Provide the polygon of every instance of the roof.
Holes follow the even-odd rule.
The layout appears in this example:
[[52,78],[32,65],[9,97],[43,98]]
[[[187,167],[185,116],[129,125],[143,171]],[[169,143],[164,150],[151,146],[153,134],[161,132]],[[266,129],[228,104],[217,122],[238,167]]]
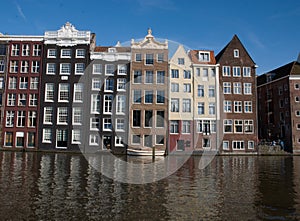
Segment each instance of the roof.
[[[190,50],[189,52],[189,56],[192,62],[196,64],[216,64],[216,61],[214,55],[214,51],[210,50]],[[210,54],[210,61],[208,62],[199,61],[199,52],[209,52]]]
[[[296,61],[293,61],[289,63],[275,69],[268,72],[257,77],[257,84],[258,86],[274,80],[279,79],[286,76],[295,75],[300,75],[300,63]],[[271,75],[271,80],[267,77]]]
[[112,48],[116,49],[117,52],[129,52],[131,51],[130,47],[122,47],[106,46],[96,46],[94,50],[94,52],[108,52],[109,47],[110,48]]
[[235,34],[230,42],[217,54],[215,58],[216,58],[216,62],[219,63],[220,60],[229,47],[234,44],[239,44],[244,50],[253,63],[254,65],[255,63],[244,46],[236,34]]

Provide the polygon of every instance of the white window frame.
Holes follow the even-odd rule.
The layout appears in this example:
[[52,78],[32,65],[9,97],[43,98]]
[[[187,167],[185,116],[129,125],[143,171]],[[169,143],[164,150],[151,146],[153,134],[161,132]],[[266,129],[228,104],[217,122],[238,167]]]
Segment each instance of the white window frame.
[[251,77],[251,67],[243,67],[243,77]]
[[[45,102],[54,102],[54,96],[55,90],[54,86],[55,87],[54,83],[46,83],[45,86]],[[49,99],[49,96],[53,98],[51,99]]]
[[247,95],[252,95],[252,83],[244,83],[243,87],[244,85],[244,94]]
[[243,111],[242,105],[242,101],[234,101],[234,113],[242,113]]
[[30,89],[32,90],[36,90],[40,87],[38,87],[39,83],[39,78],[37,77],[31,77],[30,80]]
[[100,137],[99,134],[90,134],[89,137],[89,145],[92,146],[98,146],[100,141]]
[[[253,134],[254,132],[254,121],[250,119],[248,120],[244,120],[244,130],[245,134]],[[246,128],[249,127],[249,130]]]
[[44,143],[52,143],[52,129],[50,128],[43,128],[43,132],[42,141]]
[[112,114],[113,106],[113,95],[110,94],[106,94],[102,97],[104,98],[103,105],[103,113],[106,114]]
[[114,79],[112,78],[106,78],[104,84],[104,91],[107,92],[113,92],[114,88]]
[[[57,124],[60,125],[68,125],[68,119],[69,115],[68,111],[68,107],[58,107],[57,110]],[[60,119],[62,118],[66,119],[63,121]]]
[[191,99],[183,99],[182,102],[182,112],[190,113],[191,111],[191,105],[192,107]]
[[119,64],[118,67],[118,75],[127,75],[127,65],[125,64]]
[[53,107],[44,107],[43,123],[44,124],[52,125],[53,123],[53,113],[54,115],[53,111]]
[[126,109],[126,95],[117,95],[116,98],[116,114],[118,114],[125,115]]
[[74,144],[81,144],[81,130],[79,129],[73,129],[72,132],[72,136],[71,143]]
[[[69,102],[70,96],[70,84],[66,83],[61,83],[59,84],[58,97],[58,102]],[[67,94],[67,99],[64,98],[66,98],[65,94],[66,96]],[[64,89],[68,88],[67,89],[67,90]],[[67,88],[62,88],[65,87]]]
[[234,49],[233,54],[234,54],[234,58],[239,58],[240,54],[239,56],[239,49]]
[[[245,145],[243,140],[233,140],[232,143],[232,150],[244,150],[245,149]],[[235,148],[235,144],[240,146],[240,148]]]
[[229,76],[227,77],[231,76],[231,72],[230,74],[231,70],[231,67],[229,66],[223,66],[222,70],[223,76]]
[[49,75],[55,75],[56,73],[56,63],[47,63],[47,69],[46,74]]
[[92,90],[99,91],[100,91],[102,86],[101,81],[101,79],[99,78],[92,78]]
[[233,93],[236,94],[242,94],[242,86],[241,82],[233,82]]
[[126,82],[127,84],[126,78],[118,78],[117,81],[117,91],[126,91]]
[[100,94],[91,94],[91,114],[100,114],[100,104],[101,98]]
[[93,74],[97,74],[101,75],[103,71],[103,68],[102,64],[93,64]]
[[[222,149],[225,150],[229,150],[230,149],[229,146],[229,141],[225,140],[224,140],[222,145]],[[225,146],[225,144],[226,144],[226,145]],[[226,146],[228,147],[225,147]]]
[[224,113],[231,113],[232,111],[232,101],[228,100],[225,100],[224,103],[224,108],[223,109]]
[[73,102],[76,103],[83,103],[83,99],[84,87],[83,83],[74,83],[73,98]]
[[[224,119],[223,122],[223,132],[226,133],[233,133],[233,120],[231,119]],[[230,126],[231,130],[227,132],[226,130],[225,132],[225,128],[226,126]]]
[[85,64],[83,63],[76,63],[75,66],[75,75],[83,75],[85,70]]
[[125,130],[125,119],[123,118],[116,118],[115,122],[116,126],[115,125],[115,130],[118,131],[124,132]]
[[32,61],[31,70],[32,73],[39,73],[40,71],[40,61]]
[[70,49],[61,49],[61,58],[71,58],[72,54],[72,50]]
[[101,120],[100,117],[99,117],[93,116],[95,117],[91,117],[90,120],[90,130],[95,131],[99,131],[100,129],[101,122],[99,121]]
[[253,111],[252,105],[252,101],[244,101],[244,112],[247,113],[252,113]]
[[37,125],[37,111],[28,111],[28,121],[27,119],[28,123],[28,127],[33,128],[35,128]]
[[48,49],[47,54],[47,58],[56,58],[57,56],[57,50],[55,49]]
[[28,44],[23,44],[22,47],[22,56],[29,56],[30,54],[30,45]]
[[255,142],[251,140],[249,141],[248,142],[247,148],[249,149],[252,150],[255,148]]
[[85,58],[85,54],[86,50],[84,49],[76,49],[76,56],[75,54],[76,58]]
[[[243,120],[239,119],[235,119],[234,122],[234,133],[238,134],[242,134],[244,130]],[[237,127],[241,128],[241,131],[239,131],[238,132]]]
[[179,121],[177,120],[171,120],[170,123],[170,134],[178,134],[179,132]]
[[21,66],[20,73],[28,73],[29,71],[29,61],[21,61]]
[[83,112],[81,107],[73,107],[72,114],[72,125],[82,125]]
[[190,134],[191,132],[191,122],[188,120],[182,120],[182,129],[181,127],[182,134]]
[[241,77],[241,68],[238,66],[233,66],[232,70],[233,68],[233,77]]
[[116,71],[116,68],[114,64],[105,64],[105,75],[109,76],[113,76],[115,71]]
[[[113,126],[112,123],[112,119],[109,117],[104,117],[103,120],[103,131],[112,131]],[[106,125],[110,125],[110,128],[106,128]]]
[[70,75],[71,73],[71,64],[69,63],[61,63],[60,66],[60,75]]
[[16,104],[16,94],[12,93],[9,93],[7,96],[7,106],[15,106]]

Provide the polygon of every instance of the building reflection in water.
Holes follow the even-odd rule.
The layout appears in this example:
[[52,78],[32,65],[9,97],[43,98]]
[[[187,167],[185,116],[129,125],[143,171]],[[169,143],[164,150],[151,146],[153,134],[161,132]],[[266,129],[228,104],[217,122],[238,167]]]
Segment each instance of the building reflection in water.
[[[105,169],[104,164],[111,167],[112,176],[134,176],[138,174],[129,167],[125,169],[119,168],[123,165],[120,160],[108,161],[104,155],[100,158],[91,157],[86,160],[82,155],[4,152],[0,152],[0,214],[2,220],[60,220],[64,219],[97,220],[142,220],[147,219],[158,220],[255,220],[276,219],[295,220],[300,219],[300,161],[300,157],[270,157],[232,156],[216,157],[205,169],[199,170],[200,157],[191,157],[180,169],[170,176],[157,182],[140,185],[129,184],[117,182],[104,176],[91,165],[100,165],[100,169]],[[145,165],[151,163],[151,161],[139,158],[128,158],[127,161],[139,167],[138,175],[146,180]],[[181,162],[182,158],[174,156],[169,167]],[[160,171],[153,169],[153,176],[159,175]]]

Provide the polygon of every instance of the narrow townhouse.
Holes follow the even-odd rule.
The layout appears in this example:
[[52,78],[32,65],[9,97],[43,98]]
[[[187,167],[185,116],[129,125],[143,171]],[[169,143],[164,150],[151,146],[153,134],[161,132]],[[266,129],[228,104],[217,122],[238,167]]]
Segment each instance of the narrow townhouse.
[[234,152],[235,153],[252,153],[257,151],[257,134],[256,85],[256,65],[243,45],[237,36],[235,34],[231,41],[220,51],[216,57],[216,61],[220,68],[219,77],[220,90],[219,94],[220,98],[220,118],[221,120],[219,129],[220,131],[219,135],[222,140],[219,150],[222,153]]

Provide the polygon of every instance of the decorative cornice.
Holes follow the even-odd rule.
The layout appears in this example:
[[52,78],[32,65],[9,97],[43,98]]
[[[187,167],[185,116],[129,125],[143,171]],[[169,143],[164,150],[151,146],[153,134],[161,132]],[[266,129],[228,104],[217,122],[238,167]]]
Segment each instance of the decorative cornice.
[[152,31],[149,27],[148,32],[149,33],[145,36],[144,40],[143,40],[139,42],[135,42],[133,38],[131,41],[131,48],[138,49],[168,49],[168,42],[167,40],[163,43],[155,40],[154,36],[152,35]]
[[131,53],[117,52],[113,53],[109,52],[92,52],[90,56],[90,59],[93,60],[99,60],[110,61],[110,62],[123,60],[124,61],[130,61],[131,57]]
[[78,31],[73,25],[68,22],[57,31],[49,31],[45,32],[44,36],[45,44],[55,44],[61,46],[72,46],[80,44],[90,44],[91,35],[91,31]]
[[23,35],[0,35],[0,41],[42,41],[44,40],[44,36],[33,36],[27,35],[29,36]]

